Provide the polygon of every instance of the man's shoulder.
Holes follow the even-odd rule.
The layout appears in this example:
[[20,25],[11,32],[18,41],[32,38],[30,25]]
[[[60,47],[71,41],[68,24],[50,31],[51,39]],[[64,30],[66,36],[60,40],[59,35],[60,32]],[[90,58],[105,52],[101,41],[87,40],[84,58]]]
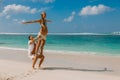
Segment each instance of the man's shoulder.
[[29,45],[32,40],[29,40],[28,43]]

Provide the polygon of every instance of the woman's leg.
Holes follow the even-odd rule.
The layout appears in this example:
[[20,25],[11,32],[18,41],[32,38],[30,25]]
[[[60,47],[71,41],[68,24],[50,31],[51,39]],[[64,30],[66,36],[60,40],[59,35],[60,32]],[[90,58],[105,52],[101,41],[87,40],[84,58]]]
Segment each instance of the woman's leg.
[[41,44],[41,40],[39,38],[38,40],[38,44],[37,42],[36,47],[35,54],[39,53],[38,52],[38,50]]
[[41,42],[40,46],[41,44],[40,55],[43,55],[43,52],[44,46],[46,42],[46,41],[42,39]]

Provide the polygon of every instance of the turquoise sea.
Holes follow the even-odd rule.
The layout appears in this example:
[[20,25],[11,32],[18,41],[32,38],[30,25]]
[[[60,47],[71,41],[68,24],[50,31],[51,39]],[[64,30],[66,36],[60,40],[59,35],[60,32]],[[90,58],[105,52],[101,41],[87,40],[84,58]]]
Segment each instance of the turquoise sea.
[[[105,55],[120,56],[120,35],[92,35],[94,34],[90,35],[81,35],[73,34],[75,35],[69,34],[49,34],[47,37],[46,45],[45,46],[45,50],[49,50],[54,51],[72,52],[75,54],[77,53],[78,54],[90,54]],[[0,34],[0,47],[4,47],[17,48],[26,49],[28,48],[27,44],[28,42],[28,38],[29,34]],[[35,34],[32,36],[36,36]]]

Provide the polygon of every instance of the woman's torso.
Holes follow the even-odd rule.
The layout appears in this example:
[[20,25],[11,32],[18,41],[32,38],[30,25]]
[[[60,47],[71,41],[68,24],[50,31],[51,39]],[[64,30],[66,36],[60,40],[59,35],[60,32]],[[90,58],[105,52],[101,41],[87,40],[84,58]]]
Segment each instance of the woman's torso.
[[46,20],[42,20],[41,18],[40,24],[41,26],[40,33],[44,35],[45,36],[47,36],[48,31],[47,27],[47,23]]

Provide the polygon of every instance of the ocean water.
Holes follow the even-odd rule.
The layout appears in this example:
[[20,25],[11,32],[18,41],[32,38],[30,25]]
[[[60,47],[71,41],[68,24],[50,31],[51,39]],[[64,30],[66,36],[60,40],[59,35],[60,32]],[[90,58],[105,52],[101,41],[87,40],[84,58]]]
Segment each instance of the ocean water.
[[[74,54],[78,53],[76,54],[90,54],[105,55],[120,56],[120,35],[75,35],[77,34],[73,35],[57,34],[49,34],[47,37],[46,43],[45,46],[45,50],[58,51],[63,51],[65,53],[69,52],[73,52]],[[21,34],[23,35],[17,34],[0,34],[0,47],[5,47],[16,48],[27,49],[28,47],[28,36],[30,35],[26,34]],[[37,35],[32,35],[35,36]]]

